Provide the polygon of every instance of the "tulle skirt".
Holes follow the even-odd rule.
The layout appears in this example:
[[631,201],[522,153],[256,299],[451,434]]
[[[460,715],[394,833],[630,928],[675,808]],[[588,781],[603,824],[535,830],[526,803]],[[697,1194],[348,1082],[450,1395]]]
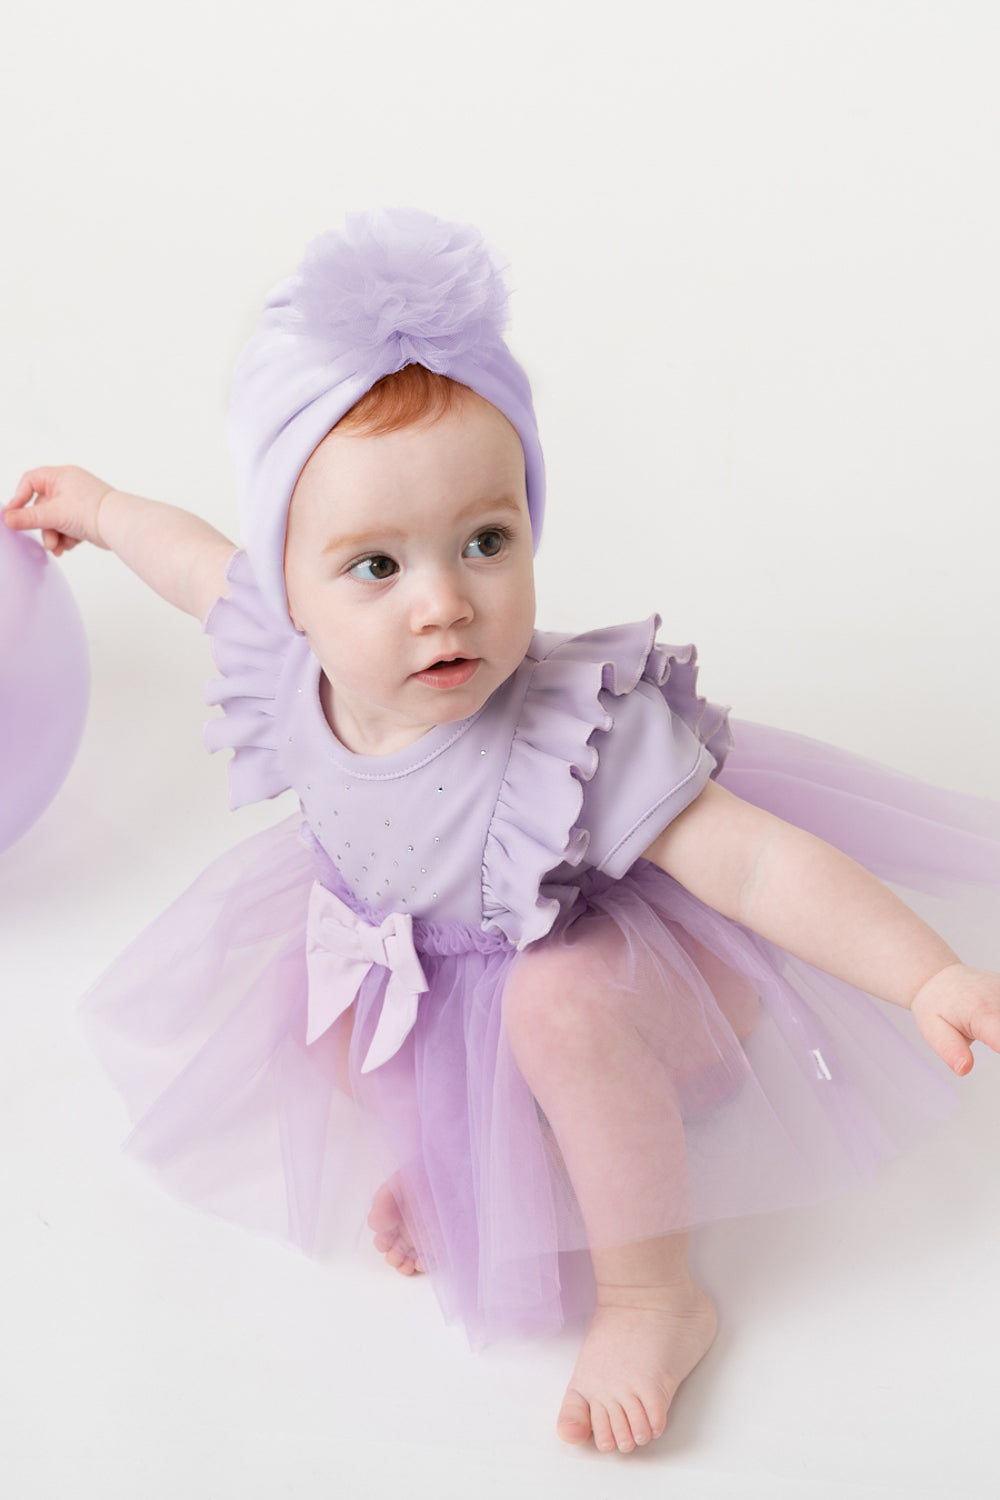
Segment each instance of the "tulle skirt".
[[[617,882],[591,873],[549,937],[518,955],[505,939],[459,924],[414,922],[414,939],[428,983],[414,1028],[396,1055],[370,1073],[361,1071],[382,1007],[387,973],[371,968],[349,1011],[314,1043],[306,1045],[305,925],[309,891],[318,878],[364,917],[296,816],[225,854],[124,953],[84,1001],[85,1022],[135,1121],[128,1146],[180,1196],[258,1230],[278,1233],[315,1256],[357,1240],[373,1189],[388,1181],[448,1317],[463,1320],[473,1341],[551,1331],[582,1310],[589,1294],[581,1253],[738,1215],[811,1202],[864,1178],[901,1149],[924,1122],[950,1114],[956,1100],[943,1066],[862,993],[801,963],[705,906],[644,860]],[[969,882],[1000,892],[1000,806],[921,785],[815,742],[752,725],[736,725],[736,749],[721,780],[737,793],[830,840],[886,879],[958,901]],[[525,1068],[512,1012],[553,986],[552,1057],[593,1094],[588,1105],[546,1116],[535,1060]]]

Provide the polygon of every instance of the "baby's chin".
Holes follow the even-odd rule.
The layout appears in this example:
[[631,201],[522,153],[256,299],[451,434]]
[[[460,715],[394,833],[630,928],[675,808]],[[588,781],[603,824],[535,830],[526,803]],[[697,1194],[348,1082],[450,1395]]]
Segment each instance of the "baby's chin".
[[319,694],[323,713],[333,734],[348,749],[358,754],[383,755],[397,752],[437,728],[461,722],[476,715],[516,671],[523,657],[513,664],[477,659],[470,665],[467,658],[432,664],[431,668],[413,674],[388,701],[374,701],[325,670],[321,672]]
[[417,674],[423,692],[422,703],[426,704],[436,723],[458,722],[477,713],[514,674],[523,659],[522,655],[514,665],[479,661],[471,672],[464,663],[439,663],[427,673]]

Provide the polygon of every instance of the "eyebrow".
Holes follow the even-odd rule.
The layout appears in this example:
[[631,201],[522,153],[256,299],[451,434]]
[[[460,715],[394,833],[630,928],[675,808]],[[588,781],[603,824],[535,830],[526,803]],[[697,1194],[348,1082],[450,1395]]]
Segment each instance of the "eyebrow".
[[[406,539],[407,532],[398,528],[381,528],[373,526],[364,532],[334,536],[322,549],[322,555],[341,550],[351,550],[384,542],[390,543]],[[511,497],[503,497],[495,500],[483,502],[476,501],[465,507],[455,518],[459,522],[486,513],[506,512],[520,515],[521,508],[519,502]]]

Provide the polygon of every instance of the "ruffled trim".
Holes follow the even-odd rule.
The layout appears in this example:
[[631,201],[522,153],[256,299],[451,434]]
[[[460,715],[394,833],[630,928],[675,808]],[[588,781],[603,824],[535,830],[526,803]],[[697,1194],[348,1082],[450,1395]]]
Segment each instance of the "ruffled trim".
[[204,631],[211,639],[213,659],[223,677],[206,685],[205,702],[224,709],[224,717],[208,720],[203,729],[204,742],[211,753],[227,747],[235,751],[229,767],[230,805],[233,809],[281,794],[291,785],[280,760],[277,700],[282,677],[298,637],[289,624],[283,627],[264,602],[245,552],[236,550],[226,567],[227,594],[216,600],[205,621]]
[[[694,734],[716,762],[713,776],[718,774],[733,743],[727,709],[711,703],[697,693],[697,654],[694,646],[672,647],[655,642],[661,619],[655,615],[647,621],[615,626],[572,637],[536,636],[534,649],[544,652],[532,672],[484,852],[483,875],[484,924],[487,931],[501,931],[521,949],[549,933],[559,915],[576,898],[577,889],[546,883],[546,876],[563,865],[578,867],[586,852],[589,836],[578,824],[583,802],[583,784],[596,773],[600,753],[590,742],[595,730],[609,731],[614,721],[600,700],[602,691],[623,698],[645,680],[660,689],[671,710]],[[545,807],[544,825],[524,828],[524,806]]]
[[[730,708],[710,702],[697,692],[698,669],[696,648],[692,645],[672,647],[657,643],[655,639],[642,677],[661,690],[675,714],[696,736],[716,762],[713,778],[718,775],[735,743],[729,720]],[[654,616],[649,622],[654,637],[661,623],[660,616]]]

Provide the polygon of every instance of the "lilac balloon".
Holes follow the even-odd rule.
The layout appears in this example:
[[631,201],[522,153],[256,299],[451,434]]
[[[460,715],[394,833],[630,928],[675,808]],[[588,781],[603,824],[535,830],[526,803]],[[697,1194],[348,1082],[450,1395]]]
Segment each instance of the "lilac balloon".
[[71,765],[83,732],[89,689],[89,661],[81,617],[61,571],[35,539],[11,531],[0,516],[0,851],[8,847],[31,826],[55,795]]

